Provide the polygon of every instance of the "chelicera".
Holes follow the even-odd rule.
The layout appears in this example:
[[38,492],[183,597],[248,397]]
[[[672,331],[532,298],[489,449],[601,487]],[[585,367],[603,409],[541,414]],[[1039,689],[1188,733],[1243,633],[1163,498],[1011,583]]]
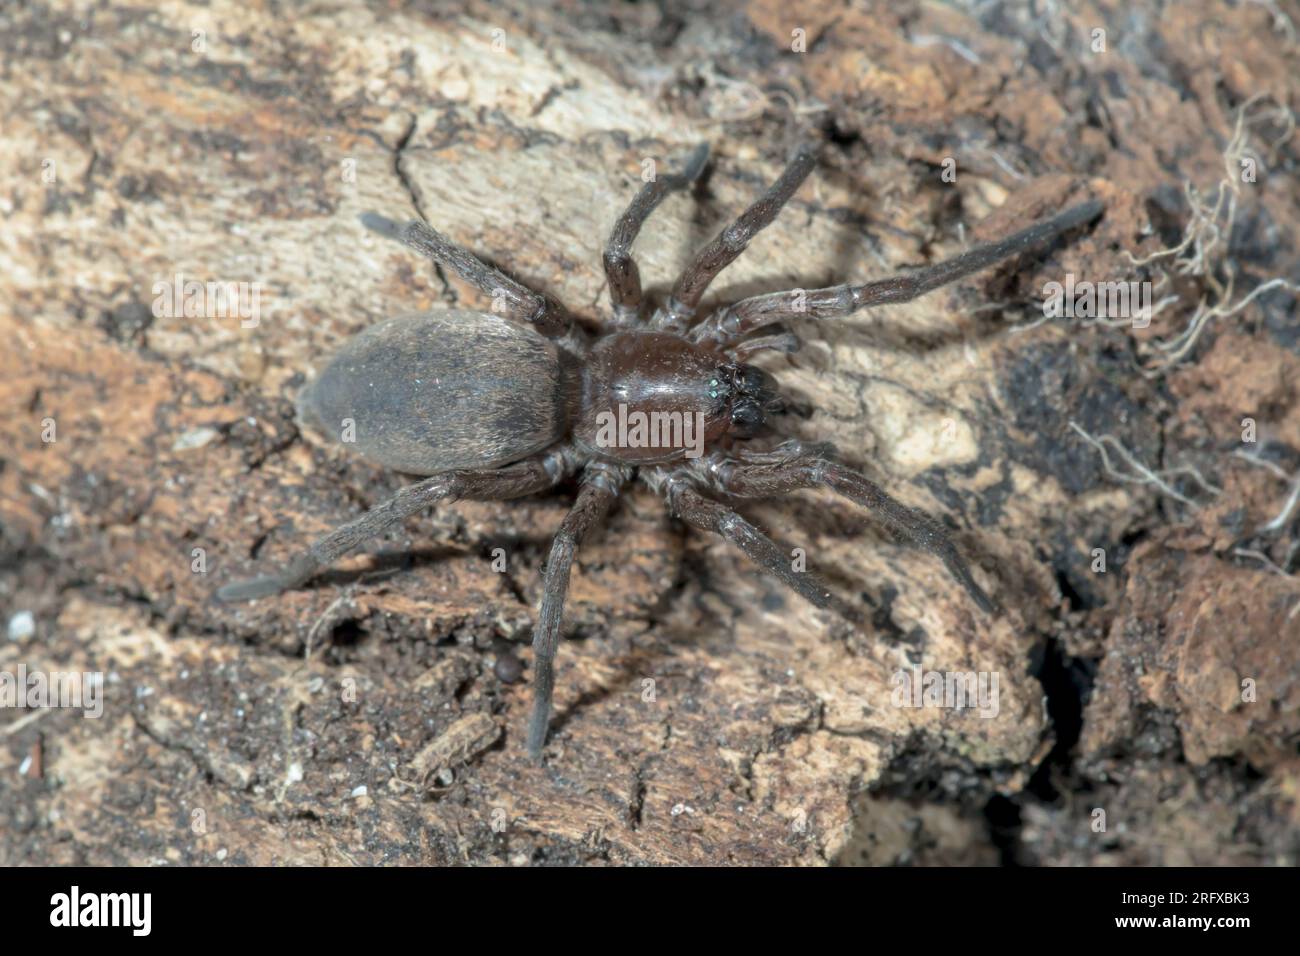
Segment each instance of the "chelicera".
[[368,229],[402,241],[493,297],[493,312],[433,311],[385,320],[350,339],[300,395],[299,414],[316,429],[350,443],[366,460],[422,478],[300,552],[281,573],[226,585],[217,596],[228,601],[255,599],[300,586],[336,559],[415,512],[438,501],[511,499],[545,491],[576,475],[577,498],[554,538],[543,573],[543,592],[533,636],[534,705],[527,733],[528,751],[539,758],[547,735],[563,609],[575,550],[632,479],[664,494],[670,511],[689,526],[718,534],[811,602],[853,622],[858,614],[811,573],[797,571],[782,547],[712,494],[751,499],[822,486],[872,511],[897,537],[934,554],[985,614],[995,609],[940,522],[893,499],[867,477],[836,462],[829,447],[779,439],[785,402],[774,377],[745,361],[761,349],[794,350],[799,342],[789,331],[771,332],[778,322],[840,318],[865,307],[904,302],[1012,256],[1033,249],[1098,216],[1103,205],[1092,200],[952,259],[879,281],[757,295],[698,315],[698,307],[711,282],[779,212],[815,166],[815,151],[805,145],[765,193],[690,260],[665,302],[645,316],[640,275],[629,249],[646,219],[668,193],[688,187],[703,170],[709,151],[701,145],[678,172],[647,182],[617,221],[603,254],[614,320],[594,338],[582,330],[558,302],[524,287],[419,221],[402,226],[370,212],[361,218]]

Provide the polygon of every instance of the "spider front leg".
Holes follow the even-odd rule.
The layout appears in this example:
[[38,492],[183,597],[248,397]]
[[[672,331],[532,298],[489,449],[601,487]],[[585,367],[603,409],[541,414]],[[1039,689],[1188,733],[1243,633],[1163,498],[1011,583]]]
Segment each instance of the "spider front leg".
[[565,309],[556,301],[531,290],[497,270],[421,221],[413,220],[403,225],[374,212],[365,212],[360,218],[363,225],[372,231],[387,238],[396,239],[435,262],[448,266],[463,279],[496,301],[502,301],[510,317],[529,323],[550,338],[562,337],[569,331],[572,321]]
[[456,471],[437,474],[405,487],[358,518],[341,526],[318,540],[290,561],[285,572],[227,584],[216,591],[216,600],[226,602],[252,600],[300,587],[319,571],[363,542],[434,502],[462,498],[482,500],[498,500],[520,497],[549,489],[559,482],[570,469],[570,453],[562,449],[551,451],[517,464],[490,471]]
[[816,161],[816,150],[809,144],[800,147],[783,173],[761,198],[754,203],[710,243],[696,254],[674,285],[668,303],[655,314],[653,326],[660,330],[682,331],[687,328],[704,293],[720,272],[741,254],[755,235],[772,222],[812,170]]
[[680,172],[657,177],[644,185],[618,220],[609,237],[603,256],[603,261],[616,323],[625,325],[633,323],[638,315],[642,300],[642,289],[639,270],[629,251],[646,219],[669,193],[686,188],[695,181],[703,170],[709,154],[708,143],[701,143],[691,154]]
[[554,687],[554,664],[560,637],[564,605],[576,550],[590,529],[607,514],[629,474],[625,467],[596,462],[587,466],[576,502],[564,520],[553,541],[543,574],[543,592],[533,639],[534,660],[533,693],[533,708],[528,729],[527,744],[531,757],[539,760],[547,734]]
[[802,342],[794,333],[786,331],[776,334],[759,336],[743,341],[728,348],[726,353],[736,362],[748,362],[753,355],[765,350],[771,350],[793,355],[802,348]]
[[1004,239],[977,246],[954,258],[893,277],[859,285],[850,284],[813,290],[793,290],[761,295],[742,300],[715,313],[692,330],[691,337],[696,342],[712,341],[725,346],[764,326],[787,320],[804,318],[821,319],[842,317],[867,307],[905,302],[1011,257],[1039,246],[1069,230],[1092,220],[1105,208],[1100,201],[1092,200],[1075,206],[1052,218],[1038,222]]
[[966,562],[941,524],[928,514],[898,502],[862,474],[824,457],[823,448],[804,450],[796,443],[790,443],[784,460],[715,460],[702,467],[721,490],[742,497],[768,497],[802,489],[824,487],[872,511],[899,538],[931,553],[942,561],[952,577],[961,584],[980,609],[987,613],[998,613],[995,604],[974,579]]
[[862,618],[857,610],[834,594],[817,575],[803,571],[796,571],[788,553],[736,512],[720,503],[704,496],[695,489],[684,471],[667,476],[663,483],[673,513],[688,525],[718,535],[744,552],[753,562],[779,579],[817,607],[832,611],[850,623],[856,623]]

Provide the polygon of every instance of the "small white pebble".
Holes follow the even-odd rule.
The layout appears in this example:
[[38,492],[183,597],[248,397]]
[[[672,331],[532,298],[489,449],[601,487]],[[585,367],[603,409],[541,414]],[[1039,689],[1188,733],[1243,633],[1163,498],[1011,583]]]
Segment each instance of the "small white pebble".
[[290,764],[287,770],[286,783],[291,784],[299,782],[304,779],[303,769],[302,765],[297,762]]
[[350,798],[358,798],[366,796],[368,793],[368,789],[366,785],[360,785],[353,789],[350,794]]
[[186,432],[177,438],[172,447],[172,451],[182,451],[200,448],[208,444],[219,435],[215,429],[208,427],[199,427]]
[[216,859],[219,861],[223,861],[227,858],[228,854],[228,850],[223,847],[216,852]]
[[7,633],[9,641],[17,641],[29,638],[35,633],[35,623],[33,614],[29,611],[20,611],[11,616],[8,623]]

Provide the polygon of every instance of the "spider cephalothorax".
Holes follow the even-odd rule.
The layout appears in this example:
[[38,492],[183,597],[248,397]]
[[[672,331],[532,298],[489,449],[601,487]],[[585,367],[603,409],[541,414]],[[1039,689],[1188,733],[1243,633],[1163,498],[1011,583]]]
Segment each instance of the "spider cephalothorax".
[[551,489],[573,474],[578,478],[577,498],[551,546],[534,637],[534,708],[528,731],[528,750],[539,756],[547,733],[563,607],[575,550],[587,531],[607,513],[624,485],[635,478],[664,494],[673,513],[689,525],[719,534],[816,605],[853,620],[857,613],[810,573],[794,570],[782,548],[709,492],[750,499],[823,486],[871,510],[894,534],[936,555],[984,612],[995,608],[939,522],[897,502],[866,477],[832,460],[827,446],[810,447],[790,439],[766,448],[746,441],[764,434],[786,405],[775,377],[744,360],[762,349],[794,350],[799,342],[791,333],[759,334],[779,322],[840,317],[865,307],[905,301],[1044,242],[1097,217],[1103,206],[1093,200],[942,263],[876,282],[755,295],[697,318],[696,310],[710,283],[776,215],[814,167],[814,152],[803,147],[769,190],[692,259],[663,304],[644,317],[640,277],[629,250],[643,223],[667,193],[688,186],[703,169],[708,149],[699,147],[679,172],[646,184],[616,224],[603,255],[615,320],[594,339],[583,333],[559,304],[518,284],[417,220],[403,227],[374,213],[362,217],[367,227],[405,242],[492,296],[505,313],[447,310],[381,321],[350,340],[302,393],[299,410],[304,420],[382,466],[425,477],[309,546],[283,573],[227,585],[217,593],[224,600],[253,599],[298,586],[358,544],[435,501],[459,498],[508,499]]

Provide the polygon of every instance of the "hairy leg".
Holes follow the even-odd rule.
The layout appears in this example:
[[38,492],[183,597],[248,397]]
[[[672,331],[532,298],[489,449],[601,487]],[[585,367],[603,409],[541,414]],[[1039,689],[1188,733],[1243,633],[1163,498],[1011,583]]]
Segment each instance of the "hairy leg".
[[638,268],[630,253],[630,249],[646,219],[670,192],[686,188],[697,178],[704,168],[709,152],[708,143],[701,143],[688,157],[681,172],[660,176],[643,186],[617,222],[609,237],[603,258],[615,320],[620,324],[630,324],[636,319],[642,300],[642,287]]
[[553,540],[543,575],[543,594],[533,638],[534,659],[533,692],[533,707],[528,729],[527,745],[532,758],[539,758],[547,735],[554,688],[554,664],[560,637],[564,604],[567,594],[571,568],[578,547],[589,530],[607,514],[629,473],[625,468],[595,462],[585,471],[577,499]]
[[817,575],[795,569],[791,556],[767,536],[730,508],[701,494],[691,486],[688,480],[673,474],[664,483],[673,513],[692,527],[717,534],[744,552],[753,562],[779,579],[817,607],[832,611],[850,623],[856,623],[862,617],[855,608],[835,595]]
[[688,327],[698,305],[709,285],[724,268],[737,258],[756,234],[772,222],[814,167],[816,159],[815,150],[808,144],[799,149],[785,170],[767,192],[695,256],[674,285],[669,302],[655,316],[653,326],[660,329],[681,331]]
[[362,224],[378,234],[401,241],[426,257],[448,266],[463,279],[494,299],[503,302],[510,316],[529,323],[549,337],[560,337],[567,333],[572,321],[564,308],[552,299],[531,290],[492,267],[421,221],[413,220],[403,225],[374,212],[366,212],[360,216]]
[[742,497],[769,497],[800,489],[826,487],[873,512],[897,537],[929,552],[941,560],[953,578],[958,581],[981,609],[987,613],[996,613],[995,605],[974,579],[966,562],[941,524],[928,514],[898,502],[864,476],[823,456],[824,447],[810,453],[791,442],[785,458],[744,461],[714,460],[702,467],[722,491]]
[[859,285],[850,284],[813,290],[793,290],[750,297],[716,312],[692,331],[691,336],[697,342],[731,343],[759,328],[785,320],[803,318],[824,319],[846,316],[862,308],[908,301],[1008,258],[1039,246],[1069,230],[1095,218],[1104,208],[1101,202],[1094,200],[1077,205],[1054,217],[1034,224],[1004,239],[977,246],[954,258],[889,278]]
[[528,460],[491,471],[451,471],[431,476],[402,489],[358,518],[341,526],[318,540],[291,560],[284,572],[225,585],[216,592],[217,600],[227,602],[251,600],[300,587],[319,571],[363,542],[434,502],[464,498],[486,500],[515,498],[549,489],[559,482],[569,470],[569,453],[564,450],[553,450]]

